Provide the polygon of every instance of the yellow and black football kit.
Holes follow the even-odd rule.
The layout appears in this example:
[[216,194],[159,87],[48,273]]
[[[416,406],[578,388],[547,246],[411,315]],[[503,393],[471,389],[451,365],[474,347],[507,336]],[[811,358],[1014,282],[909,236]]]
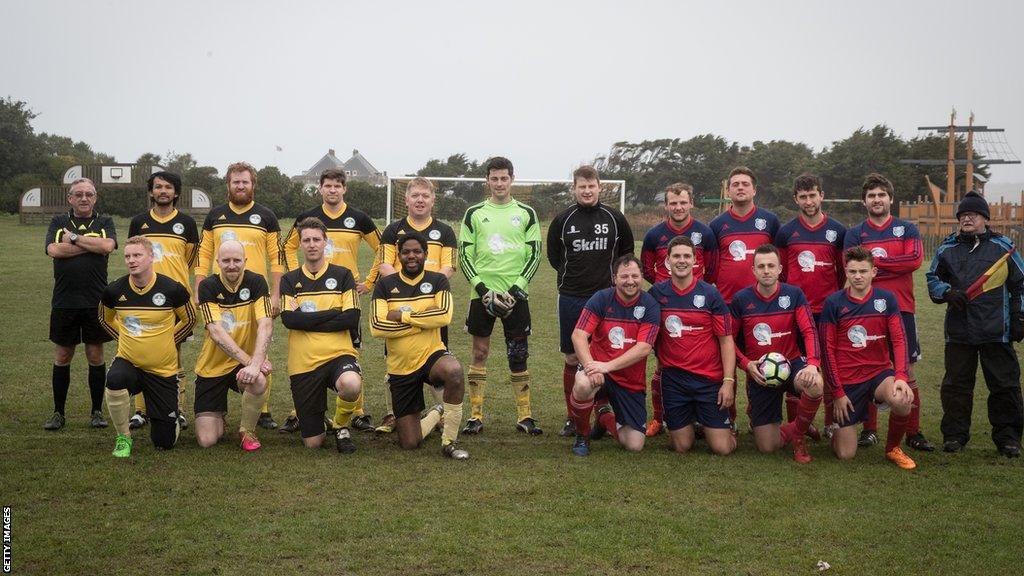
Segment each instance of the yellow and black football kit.
[[243,245],[247,260],[245,268],[266,278],[270,277],[268,273],[284,273],[284,261],[279,247],[280,237],[280,228],[277,218],[268,207],[252,202],[240,210],[230,203],[215,207],[207,215],[203,225],[196,270],[197,275],[209,275],[212,265],[216,272],[216,255],[221,244],[227,240],[237,240]]
[[[358,331],[360,312],[352,273],[345,267],[328,264],[316,273],[311,273],[305,265],[286,273],[281,279],[282,311],[282,323],[289,329],[288,344],[288,372],[290,377],[293,399],[303,437],[311,437],[324,433],[324,414],[326,410],[325,389],[335,390],[335,381],[342,372],[359,370],[353,336]],[[342,401],[342,415],[334,420],[339,427],[347,427],[355,409],[355,402]]]
[[[308,217],[314,217],[322,221],[327,229],[327,244],[324,250],[324,257],[327,262],[344,267],[350,270],[356,283],[360,282],[362,277],[358,265],[358,251],[360,242],[365,241],[376,257],[380,244],[380,234],[373,220],[365,213],[343,202],[336,213],[329,210],[323,205],[300,214],[295,221],[297,223]],[[283,250],[288,271],[299,268],[298,256],[300,249],[300,241],[297,229],[293,226],[285,239]],[[378,264],[376,258],[366,277],[367,286],[372,289],[377,276]]]
[[380,247],[378,251],[378,264],[387,263],[397,270],[402,269],[398,258],[397,243],[400,238],[411,232],[417,232],[427,238],[428,244],[426,257],[423,267],[425,271],[440,272],[443,267],[455,268],[458,241],[453,229],[445,223],[432,217],[423,228],[417,228],[408,217],[401,220],[393,222],[386,227],[381,236]]
[[153,210],[136,216],[131,220],[129,228],[129,237],[144,236],[153,243],[154,256],[153,267],[154,271],[169,277],[191,290],[190,271],[197,263],[199,240],[197,225],[192,217],[175,209],[165,218],[158,217]]

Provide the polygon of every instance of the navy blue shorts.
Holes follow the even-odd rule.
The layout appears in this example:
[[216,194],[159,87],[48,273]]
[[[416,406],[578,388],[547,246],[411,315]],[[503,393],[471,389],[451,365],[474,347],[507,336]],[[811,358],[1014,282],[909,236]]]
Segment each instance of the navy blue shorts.
[[836,421],[841,427],[853,426],[865,421],[868,419],[868,411],[869,403],[875,403],[875,405],[880,407],[886,404],[877,402],[874,397],[876,389],[887,378],[896,375],[892,369],[883,371],[868,381],[856,384],[843,385],[843,390],[852,403],[854,408],[854,412],[850,420],[843,423]]
[[662,369],[662,400],[664,411],[665,422],[669,430],[676,430],[690,425],[696,421],[708,428],[730,428],[729,409],[720,409],[717,400],[721,384],[679,369],[666,367]]
[[566,296],[559,294],[557,301],[557,311],[559,324],[560,340],[560,351],[564,354],[570,354],[575,352],[571,339],[571,335],[582,312],[589,298],[584,297]]
[[909,363],[917,363],[921,358],[921,349],[916,326],[916,319],[914,313],[905,312],[901,312],[902,324],[904,330]]
[[789,379],[782,385],[774,388],[761,386],[755,382],[753,378],[746,378],[747,384],[746,388],[750,410],[751,426],[756,427],[771,424],[778,424],[782,422],[782,408],[784,397],[787,393],[798,395],[794,382],[796,374],[807,365],[803,358],[790,359],[791,371]]
[[627,390],[614,381],[610,376],[605,374],[605,383],[602,388],[613,410],[617,424],[621,427],[626,426],[641,432],[645,432],[647,419],[646,400],[646,392]]

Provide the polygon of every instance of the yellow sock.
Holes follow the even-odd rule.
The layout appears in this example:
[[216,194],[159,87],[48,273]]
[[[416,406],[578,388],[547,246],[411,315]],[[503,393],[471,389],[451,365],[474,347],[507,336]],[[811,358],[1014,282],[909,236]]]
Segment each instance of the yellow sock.
[[[349,410],[350,414],[350,418],[364,415],[363,407],[364,405],[364,395],[361,389],[360,392],[356,400],[351,405],[355,407],[354,410]],[[343,408],[345,401],[339,396],[337,396],[335,402],[336,408],[333,420],[337,424],[343,416],[343,412],[349,408]]]
[[442,433],[442,446],[446,445],[457,440],[463,413],[463,402],[456,404],[444,403],[444,410],[445,418]]
[[337,408],[334,419],[335,425],[341,428],[347,428],[350,424],[356,408],[358,400],[348,401],[339,396],[338,395],[336,403]]
[[436,409],[430,409],[425,416],[421,418],[420,422],[421,430],[421,437],[426,439],[440,421],[441,415]]
[[129,420],[131,416],[132,410],[131,396],[126,389],[117,390],[105,389],[105,397],[112,424],[117,432],[120,434],[130,435]]
[[272,374],[268,374],[266,377],[267,383],[264,395],[264,400],[263,404],[261,408],[261,413],[269,413],[270,411],[269,403],[271,387],[272,379]]
[[514,394],[516,403],[518,421],[522,421],[523,419],[532,417],[530,395],[530,380],[528,371],[524,371],[519,373],[512,373],[510,379]]
[[394,414],[393,407],[392,393],[391,392],[390,386],[385,379],[384,391],[385,409],[384,416]]
[[144,413],[146,412],[146,407],[143,393],[139,393],[134,396],[134,402],[136,411]]
[[471,366],[468,373],[469,394],[471,405],[471,418],[479,421],[483,421],[483,412],[484,392],[486,384],[486,379],[487,371],[486,367],[481,367]]
[[255,394],[245,389],[242,394],[240,427],[239,428],[240,432],[255,432],[258,419],[265,399],[266,391],[262,394]]

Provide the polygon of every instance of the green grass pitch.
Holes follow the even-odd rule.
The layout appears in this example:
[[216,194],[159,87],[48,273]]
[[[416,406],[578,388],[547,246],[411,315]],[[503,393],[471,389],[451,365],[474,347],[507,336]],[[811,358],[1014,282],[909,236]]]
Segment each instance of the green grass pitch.
[[[243,454],[230,434],[218,447],[199,449],[191,429],[184,431],[174,451],[155,452],[144,429],[129,461],[112,459],[114,431],[88,429],[88,398],[83,351],[75,357],[66,429],[51,434],[40,427],[52,410],[50,376],[53,348],[47,337],[52,265],[43,250],[44,226],[20,226],[15,216],[0,216],[0,290],[4,296],[0,330],[0,504],[11,507],[11,561],[16,574],[512,574],[813,574],[820,559],[832,565],[827,574],[1010,574],[1019,569],[1024,503],[1024,465],[998,457],[988,438],[984,385],[979,383],[974,420],[974,440],[963,455],[913,453],[919,469],[906,473],[884,460],[881,445],[861,450],[854,462],[838,463],[823,443],[809,444],[815,462],[797,466],[786,453],[758,455],[741,416],[740,449],[730,458],[713,457],[702,448],[684,457],[668,451],[665,435],[650,441],[641,454],[628,454],[606,440],[595,443],[590,459],[573,458],[569,440],[555,435],[564,420],[553,270],[543,263],[530,289],[534,321],[530,365],[535,415],[547,433],[532,439],[513,431],[515,410],[499,333],[493,343],[484,435],[462,439],[473,458],[463,463],[441,459],[436,435],[419,451],[402,452],[394,436],[355,435],[359,451],[352,456],[303,449],[297,436],[263,431],[263,451]],[[932,440],[940,440],[938,384],[942,373],[942,310],[925,299],[922,272],[918,277],[919,322],[925,359],[917,366],[924,403],[923,428]],[[381,343],[368,337],[362,353],[368,409],[375,417],[381,413],[384,370]],[[271,404],[279,422],[287,415],[291,403],[285,372],[286,330],[277,322],[271,357],[277,366]],[[457,328],[464,319],[468,287],[460,273],[454,279]],[[465,365],[470,341],[460,329],[452,329],[452,348]],[[197,326],[196,340],[185,346],[186,367],[192,370],[203,331]],[[120,250],[111,257],[111,280],[125,273]],[[238,425],[238,395],[231,396],[230,428]],[[117,221],[120,234],[127,232],[127,220]]]

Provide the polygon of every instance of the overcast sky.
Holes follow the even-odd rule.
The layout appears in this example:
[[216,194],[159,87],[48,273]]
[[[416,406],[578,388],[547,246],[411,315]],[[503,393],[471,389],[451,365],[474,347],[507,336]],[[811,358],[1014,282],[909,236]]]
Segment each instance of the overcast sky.
[[[130,163],[144,152],[190,152],[202,163],[220,168],[239,158],[297,175],[333,147],[343,161],[357,147],[377,168],[395,175],[413,172],[427,161],[462,151],[475,160],[498,154],[512,158],[519,177],[565,178],[574,166],[607,152],[613,142],[714,134],[745,144],[776,139],[801,141],[818,150],[862,127],[885,123],[907,138],[918,134],[916,126],[946,124],[953,106],[964,124],[973,109],[979,124],[1004,128],[1015,153],[1024,157],[1024,41],[1022,4],[1013,1],[703,2],[506,1],[502,2],[86,1],[3,1],[0,7],[4,31],[0,36],[0,94],[28,102],[37,115],[35,130],[66,135]],[[993,166],[993,183],[1024,182],[1024,167]]]

